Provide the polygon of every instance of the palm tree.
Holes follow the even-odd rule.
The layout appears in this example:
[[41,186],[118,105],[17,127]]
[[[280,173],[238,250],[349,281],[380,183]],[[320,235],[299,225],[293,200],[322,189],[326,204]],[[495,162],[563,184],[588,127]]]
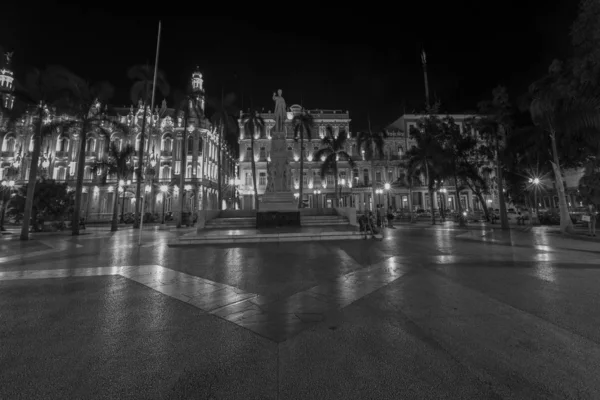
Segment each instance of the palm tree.
[[119,147],[114,141],[110,145],[107,157],[103,160],[99,161],[94,165],[93,170],[94,172],[101,171],[103,183],[105,183],[108,176],[113,176],[116,178],[116,182],[114,186],[114,194],[113,213],[111,221],[111,231],[118,231],[118,190],[120,181],[128,179],[133,174],[132,157],[135,152],[134,147],[130,145],[125,145],[121,150]]
[[495,159],[496,167],[496,174],[500,212],[501,228],[504,230],[509,229],[504,190],[504,185],[502,155],[502,148],[505,144],[513,127],[513,109],[509,101],[508,94],[505,87],[500,86],[493,89],[493,97],[491,101],[484,101],[479,104],[480,113],[485,116],[476,120],[475,125],[476,129],[484,140],[490,153],[490,159]]
[[[154,75],[154,66],[144,65],[137,65],[130,68],[128,72],[129,79],[135,81],[131,88],[130,93],[131,101],[135,104],[141,100],[144,108],[140,138],[140,142],[138,158],[138,167],[136,170],[137,181],[136,186],[136,199],[140,199],[143,173],[145,140],[145,133],[147,118],[147,111],[151,101],[154,90],[154,82],[156,81],[157,88],[164,97],[169,94],[170,88],[162,71],[158,70],[155,78]],[[139,228],[140,214],[140,201],[135,201],[135,211],[134,228]]]
[[303,208],[303,191],[304,157],[304,144],[305,136],[309,143],[312,139],[312,132],[314,128],[314,119],[312,115],[303,108],[300,114],[294,116],[292,120],[292,124],[294,132],[294,139],[296,142],[300,141],[300,151],[299,192],[299,202],[298,207]]
[[[369,126],[369,130],[358,133],[357,146],[359,154],[362,154],[363,149],[367,157],[371,163],[371,173],[374,178],[375,171],[375,158],[377,157],[381,159],[384,153],[384,144],[387,137],[387,132],[383,129],[373,132],[371,129],[370,118],[368,122]],[[372,204],[375,205],[375,179],[372,179],[371,183],[372,195]]]
[[410,133],[411,137],[417,144],[406,152],[406,162],[408,171],[424,171],[427,186],[429,194],[432,224],[435,224],[434,193],[434,180],[446,160],[443,148],[434,130],[438,121],[436,116],[430,116],[418,121],[416,128],[412,128]]
[[216,128],[218,136],[217,179],[218,178],[217,188],[218,192],[218,209],[222,210],[222,164],[223,142],[230,143],[237,143],[237,139],[239,135],[239,126],[238,121],[239,111],[235,105],[236,95],[232,93],[225,95],[222,90],[220,101],[216,98],[208,98],[207,105],[211,107],[214,111],[211,117],[211,122]]
[[321,178],[324,179],[327,173],[333,173],[335,181],[336,206],[339,207],[339,202],[338,181],[339,177],[338,168],[338,161],[347,161],[351,168],[354,168],[355,164],[351,157],[344,149],[347,138],[347,133],[344,131],[339,132],[337,137],[334,136],[331,126],[326,126],[326,134],[322,141],[322,148],[315,153],[314,158],[322,161],[320,172]]
[[204,117],[204,112],[202,108],[201,98],[200,96],[204,94],[197,91],[193,92],[190,87],[185,95],[178,92],[176,102],[178,104],[179,114],[183,116],[184,124],[182,134],[180,177],[180,213],[177,222],[177,229],[182,226],[185,201],[185,176],[187,169],[187,156],[188,126],[191,119],[199,120]]
[[90,84],[74,74],[66,71],[62,78],[70,84],[66,88],[68,94],[59,105],[65,110],[65,118],[51,122],[50,127],[60,128],[64,131],[76,131],[80,143],[77,161],[77,168],[74,211],[72,218],[72,235],[79,235],[79,225],[86,157],[87,137],[88,133],[95,132],[109,139],[113,130],[127,131],[128,127],[115,120],[108,118],[106,114],[107,106],[102,107],[112,96],[115,88],[107,82],[99,82],[95,84]]
[[255,135],[260,135],[265,126],[265,121],[256,109],[248,113],[243,119],[244,132],[250,136],[252,153],[251,162],[253,185],[254,190],[255,210],[258,211],[259,207],[258,194],[256,176],[256,167],[254,153],[255,155]]
[[59,66],[50,66],[42,71],[34,69],[28,72],[23,82],[15,81],[15,88],[14,95],[16,100],[8,121],[9,126],[14,126],[21,122],[21,116],[32,114],[33,119],[33,131],[32,138],[34,145],[31,155],[26,198],[23,221],[21,229],[20,240],[29,240],[30,221],[32,214],[33,201],[38,172],[38,165],[44,137],[54,132],[55,125],[48,123],[52,113],[51,107],[65,94],[64,90],[70,86],[69,81],[64,78],[70,74],[67,70]]
[[596,134],[600,126],[600,102],[598,98],[589,94],[587,87],[578,88],[579,93],[575,94],[571,93],[567,84],[571,79],[569,72],[563,71],[561,62],[554,61],[547,76],[531,85],[529,91],[532,98],[530,109],[531,116],[535,125],[541,127],[550,139],[552,159],[550,162],[555,176],[556,187],[558,192],[560,215],[560,228],[562,232],[573,232],[573,224],[569,214],[558,149],[557,142],[561,141],[561,152],[565,151],[562,147],[577,147],[582,156],[589,152],[593,139],[590,134]]
[[418,163],[411,163],[411,159],[409,158],[408,153],[405,153],[402,160],[401,164],[405,172],[402,177],[408,189],[408,205],[410,218],[410,222],[416,222],[413,217],[413,213],[412,196],[413,192],[412,191],[414,179],[419,177],[421,175],[421,171],[418,167]]

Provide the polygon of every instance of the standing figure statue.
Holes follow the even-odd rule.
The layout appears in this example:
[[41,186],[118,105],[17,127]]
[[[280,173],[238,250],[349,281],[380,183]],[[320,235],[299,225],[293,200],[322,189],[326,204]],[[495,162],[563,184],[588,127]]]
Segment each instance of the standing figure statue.
[[278,89],[277,93],[273,93],[273,99],[275,102],[275,108],[274,112],[275,120],[275,131],[280,132],[284,132],[285,127],[284,123],[286,119],[286,104],[284,99],[282,96],[282,90]]

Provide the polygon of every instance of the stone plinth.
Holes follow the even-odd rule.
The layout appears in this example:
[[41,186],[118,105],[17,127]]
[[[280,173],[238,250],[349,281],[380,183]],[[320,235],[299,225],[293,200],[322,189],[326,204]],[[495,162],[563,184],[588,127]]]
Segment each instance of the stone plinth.
[[272,132],[270,155],[270,161],[268,164],[267,188],[262,197],[256,217],[257,228],[280,226],[300,226],[300,214],[292,190],[292,170],[289,162],[287,153],[286,134],[283,132]]

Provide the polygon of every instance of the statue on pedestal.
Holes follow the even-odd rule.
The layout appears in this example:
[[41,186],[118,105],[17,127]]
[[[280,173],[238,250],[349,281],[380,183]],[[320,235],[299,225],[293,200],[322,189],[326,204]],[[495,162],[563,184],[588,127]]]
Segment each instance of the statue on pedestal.
[[275,109],[274,113],[275,119],[275,126],[274,128],[276,132],[285,132],[285,125],[284,125],[286,118],[286,104],[284,99],[282,96],[282,90],[278,89],[277,93],[273,93],[273,99],[275,102]]

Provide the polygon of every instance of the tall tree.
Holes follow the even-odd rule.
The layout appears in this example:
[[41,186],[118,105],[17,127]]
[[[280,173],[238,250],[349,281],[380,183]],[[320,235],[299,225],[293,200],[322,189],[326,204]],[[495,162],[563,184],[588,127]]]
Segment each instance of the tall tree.
[[304,107],[301,112],[292,119],[292,124],[294,131],[294,139],[296,142],[300,141],[300,151],[299,192],[299,202],[298,207],[303,208],[303,190],[304,158],[305,157],[304,150],[304,143],[305,139],[310,142],[312,139],[312,133],[314,129],[314,118]]
[[[138,159],[138,166],[136,169],[136,175],[137,179],[136,186],[136,199],[139,200],[141,195],[141,188],[143,177],[145,141],[145,134],[148,115],[147,117],[148,108],[151,106],[152,94],[154,90],[154,70],[154,66],[146,65],[137,65],[132,67],[128,71],[128,78],[134,81],[129,94],[134,105],[141,100],[144,110],[142,120],[142,124],[140,138],[140,144],[137,155]],[[170,88],[163,72],[158,70],[156,76],[156,87],[163,96],[169,95]],[[139,228],[140,220],[140,213],[144,210],[140,210],[140,201],[135,201],[135,211],[134,228]]]
[[463,216],[462,205],[460,199],[460,193],[465,187],[464,181],[467,176],[473,177],[473,173],[478,170],[470,165],[471,157],[477,143],[475,139],[466,131],[461,132],[460,127],[457,125],[452,117],[446,117],[440,122],[442,127],[441,138],[447,161],[446,166],[442,174],[442,178],[451,177],[454,182],[457,200],[457,204],[459,215],[459,225],[464,227],[466,222]]
[[426,184],[428,190],[432,224],[435,224],[434,190],[436,177],[441,174],[447,161],[447,156],[442,146],[441,139],[441,120],[434,114],[430,114],[418,120],[416,126],[411,129],[409,135],[416,144],[406,152],[406,156],[407,169],[410,171],[420,171],[424,172]]
[[[222,155],[224,147],[236,143],[239,136],[239,126],[238,121],[239,111],[236,105],[236,95],[232,93],[225,95],[223,91],[220,100],[214,97],[208,98],[206,103],[213,111],[210,119],[217,132],[218,137],[217,176],[218,181],[217,185],[218,195],[218,210],[222,209],[223,196],[222,191],[223,182],[222,171]],[[236,146],[232,146],[234,149]]]
[[253,185],[254,192],[255,210],[259,211],[258,191],[257,187],[255,155],[255,139],[259,137],[265,126],[265,121],[257,110],[252,110],[243,117],[243,123],[245,134],[250,136],[251,148],[252,153],[251,162]]
[[332,127],[328,125],[326,128],[326,134],[322,141],[322,148],[317,151],[314,156],[315,160],[321,160],[320,175],[323,180],[327,174],[333,174],[335,186],[336,206],[339,207],[340,203],[338,187],[339,175],[338,161],[343,161],[347,162],[351,168],[354,168],[355,164],[350,155],[345,150],[345,146],[348,136],[347,132],[343,130],[338,133],[337,138],[334,134]]
[[86,158],[87,140],[88,133],[94,132],[109,139],[114,129],[126,131],[127,127],[116,120],[108,118],[106,112],[108,107],[104,104],[113,96],[114,87],[107,82],[99,82],[95,84],[90,84],[74,74],[66,71],[62,78],[70,83],[67,88],[69,94],[60,100],[59,106],[65,113],[65,118],[53,121],[52,125],[65,131],[75,131],[79,142],[79,150],[77,160],[77,168],[74,211],[72,218],[72,235],[79,235],[79,220],[81,213],[81,207]]
[[[573,226],[568,209],[561,165],[560,154],[564,160],[571,161],[595,154],[598,144],[598,137],[597,133],[600,128],[600,101],[593,93],[593,87],[589,86],[580,87],[575,94],[571,91],[573,78],[569,70],[565,70],[562,63],[555,60],[551,66],[548,75],[531,85],[529,91],[532,98],[530,105],[530,111],[534,124],[542,128],[550,142],[550,148],[552,156],[551,164],[554,174],[559,199],[560,219],[560,228],[562,232],[573,232]],[[558,145],[560,142],[560,152]]]
[[33,132],[31,138],[34,144],[31,154],[27,189],[27,193],[25,197],[24,216],[21,228],[20,240],[29,240],[30,220],[32,216],[33,199],[38,175],[38,167],[43,139],[47,135],[51,134],[54,130],[55,126],[49,124],[53,113],[52,108],[72,85],[68,77],[70,72],[61,66],[50,66],[43,70],[33,69],[29,71],[22,82],[16,80],[14,94],[16,101],[8,122],[13,128],[21,123],[21,116],[30,116],[33,126]]
[[479,112],[483,117],[476,119],[475,129],[483,140],[493,152],[496,165],[496,174],[500,215],[501,228],[504,230],[509,229],[504,192],[503,164],[502,153],[513,126],[514,107],[510,103],[507,90],[504,86],[497,86],[492,93],[492,99],[488,101],[483,101],[479,103]]
[[375,159],[382,159],[384,154],[384,148],[385,140],[387,137],[387,131],[383,129],[378,129],[374,131],[371,128],[370,117],[368,123],[369,126],[368,131],[359,132],[357,140],[357,149],[360,155],[364,149],[366,157],[370,160],[372,180],[371,179],[372,200],[371,204],[375,204]]
[[111,231],[118,231],[118,195],[119,184],[120,180],[126,180],[130,178],[133,172],[133,168],[132,157],[135,152],[134,147],[130,145],[126,145],[121,148],[113,141],[110,145],[108,154],[104,159],[97,162],[93,168],[94,172],[100,171],[104,184],[108,176],[115,177],[114,191],[113,212],[111,223]]

